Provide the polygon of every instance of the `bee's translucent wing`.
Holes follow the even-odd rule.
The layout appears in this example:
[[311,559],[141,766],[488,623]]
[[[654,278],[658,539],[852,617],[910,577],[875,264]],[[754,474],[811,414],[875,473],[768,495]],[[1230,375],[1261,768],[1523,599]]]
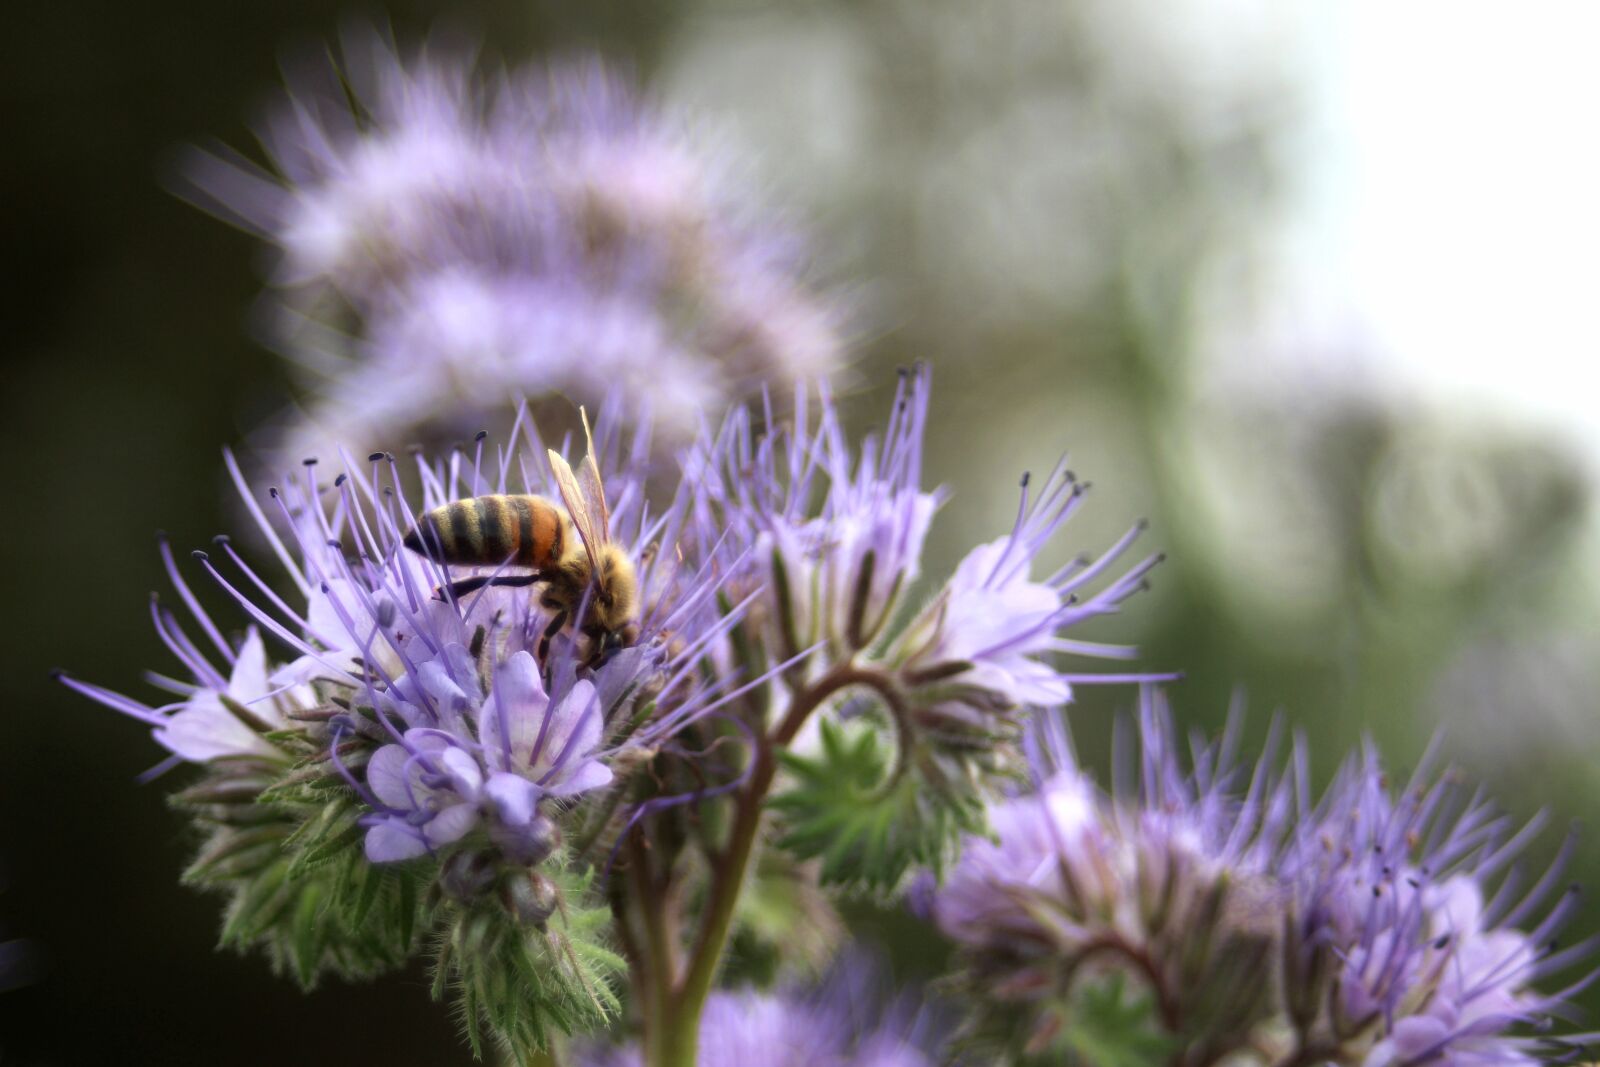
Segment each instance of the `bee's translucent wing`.
[[603,542],[604,533],[595,530],[594,516],[583,491],[569,464],[560,454],[550,449],[548,455],[561,497],[584,545],[592,566],[599,567],[597,547]]
[[600,475],[586,411],[580,407],[580,412],[586,439],[586,457],[579,469],[578,478],[585,502],[585,510],[589,513],[599,539],[597,543],[605,543],[609,538],[609,512]]

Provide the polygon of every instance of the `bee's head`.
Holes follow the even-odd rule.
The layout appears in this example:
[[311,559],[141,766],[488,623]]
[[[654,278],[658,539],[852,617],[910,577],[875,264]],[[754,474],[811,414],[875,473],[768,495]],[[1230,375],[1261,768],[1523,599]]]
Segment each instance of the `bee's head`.
[[589,618],[583,629],[592,639],[601,634],[607,639],[623,634],[623,644],[631,644],[638,636],[635,621],[637,610],[637,577],[632,561],[620,547],[609,544],[600,555],[593,576],[588,607]]

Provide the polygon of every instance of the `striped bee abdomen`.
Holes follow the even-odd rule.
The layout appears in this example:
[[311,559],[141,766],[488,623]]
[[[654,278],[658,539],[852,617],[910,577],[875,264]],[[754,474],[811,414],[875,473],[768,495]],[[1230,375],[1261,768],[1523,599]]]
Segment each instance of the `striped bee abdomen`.
[[456,501],[424,513],[402,542],[409,549],[453,564],[495,566],[507,563],[539,570],[558,560],[565,546],[564,516],[551,502],[534,495],[487,495]]

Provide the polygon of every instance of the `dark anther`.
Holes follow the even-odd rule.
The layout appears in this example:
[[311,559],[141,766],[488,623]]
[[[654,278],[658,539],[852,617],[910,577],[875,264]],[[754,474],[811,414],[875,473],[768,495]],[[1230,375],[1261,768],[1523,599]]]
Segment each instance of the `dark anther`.
[[269,496],[275,500],[279,495],[277,487],[269,487]]
[[1168,555],[1164,552],[1156,554],[1155,561],[1157,563],[1162,563],[1166,561]]
[[219,534],[213,537],[213,543],[220,546],[224,546],[231,543],[231,539],[229,535],[225,534]]
[[1416,878],[1408,876],[1406,880],[1409,886],[1413,888],[1420,888],[1420,882]]
[[336,478],[333,486],[338,487],[342,486],[347,479],[347,474],[341,473]]
[[209,559],[208,555],[205,551],[198,549],[194,549],[191,554],[196,560],[205,561]]
[[486,430],[481,430],[476,433],[474,440],[476,442],[482,442],[487,438],[488,434]]
[[325,582],[320,583],[320,588],[322,593],[326,594],[330,593],[330,587],[328,583],[324,581]]
[[1381,897],[1382,894],[1380,886],[1374,885],[1372,888],[1372,895],[1376,898]]
[[1020,487],[1024,489],[1028,487],[1031,476],[1031,472],[1027,471],[1024,471],[1020,480]]
[[342,542],[336,539],[331,539],[327,541],[327,546],[341,552],[343,551]]
[[1442,950],[1449,944],[1451,935],[1446,933],[1433,942],[1433,948],[1436,950]]
[[1064,471],[1063,475],[1065,482],[1072,483],[1076,482],[1076,473],[1070,469]]
[[302,460],[302,464],[307,467],[315,466],[318,462],[317,457],[310,457]]
[[1145,517],[1140,517],[1135,524],[1135,529],[1139,531],[1143,531],[1148,529],[1150,525],[1149,519]]
[[51,669],[50,675],[51,679],[56,681],[60,681],[68,676],[66,671],[59,668]]
[[369,462],[375,463],[384,460],[386,457],[384,452],[376,452],[370,453],[368,457]]

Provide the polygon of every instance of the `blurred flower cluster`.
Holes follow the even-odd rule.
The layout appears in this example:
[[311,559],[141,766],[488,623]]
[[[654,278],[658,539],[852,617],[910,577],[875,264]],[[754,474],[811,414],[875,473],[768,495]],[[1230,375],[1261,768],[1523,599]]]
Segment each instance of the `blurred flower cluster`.
[[1034,788],[992,809],[993,839],[974,839],[942,886],[925,886],[923,908],[961,949],[967,985],[1010,1008],[978,1017],[979,1034],[1005,1049],[1030,1055],[1070,1052],[1087,1038],[1158,1052],[1165,1063],[1202,1064],[1242,1055],[1265,1062],[1307,1064],[1526,1063],[1576,1046],[1525,1031],[1547,1028],[1592,973],[1559,993],[1539,993],[1532,984],[1593,955],[1593,940],[1560,949],[1553,938],[1577,911],[1578,889],[1561,884],[1562,860],[1530,886],[1506,871],[1524,849],[1537,825],[1517,829],[1452,775],[1419,769],[1404,789],[1394,789],[1371,748],[1346,763],[1321,799],[1312,801],[1303,742],[1280,767],[1271,744],[1253,767],[1236,763],[1236,733],[1215,745],[1197,738],[1187,764],[1164,699],[1147,690],[1137,727],[1136,762],[1119,792],[1105,795],[1076,763],[1060,719],[1042,716],[1034,736]]
[[335,445],[390,448],[463,439],[508,409],[508,397],[565,397],[590,405],[615,392],[652,411],[657,429],[681,443],[706,412],[768,387],[828,376],[841,368],[842,306],[809,284],[802,240],[761,206],[733,161],[696,138],[685,119],[661,111],[594,59],[487,75],[463,55],[438,50],[404,61],[374,33],[352,34],[341,66],[301,72],[261,132],[270,170],[225,150],[197,155],[190,170],[194,199],[276,245],[272,341],[308,373],[305,407],[279,422],[274,452],[289,459],[333,455]]

